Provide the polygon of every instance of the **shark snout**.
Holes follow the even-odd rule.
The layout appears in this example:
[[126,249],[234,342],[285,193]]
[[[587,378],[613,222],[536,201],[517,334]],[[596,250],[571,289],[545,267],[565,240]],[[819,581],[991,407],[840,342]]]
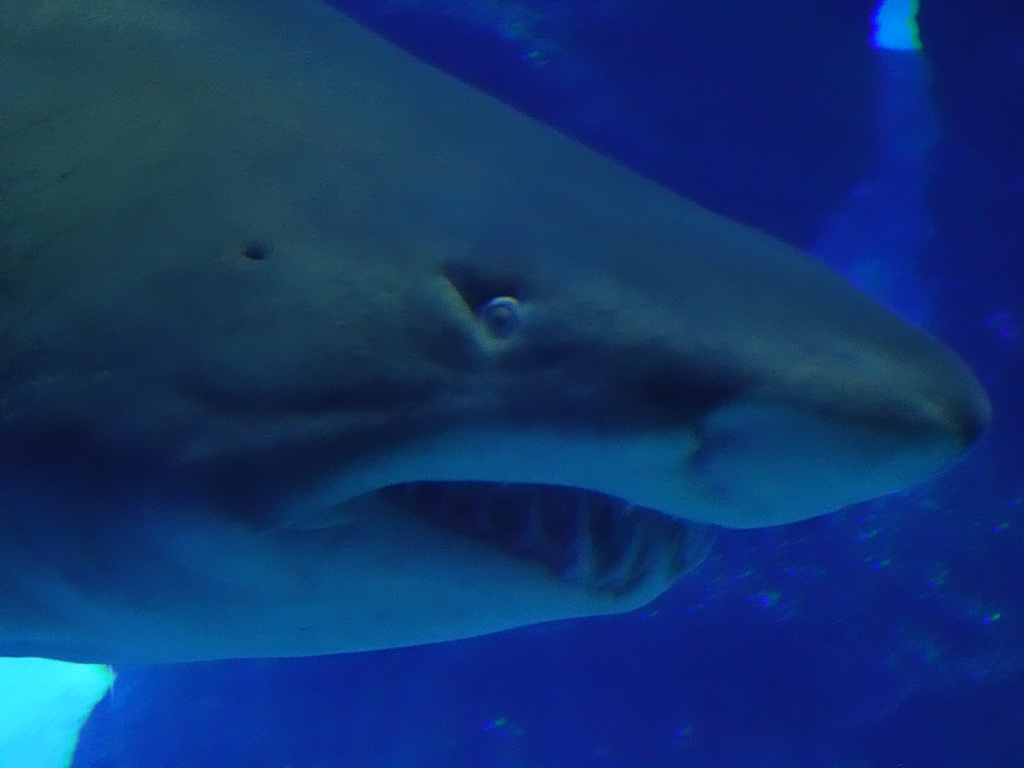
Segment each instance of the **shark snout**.
[[992,420],[991,401],[983,386],[969,366],[951,350],[929,337],[928,344],[917,356],[903,362],[902,366],[890,364],[895,374],[880,381],[880,388],[889,401],[881,420],[895,431],[901,431],[922,445],[937,444],[948,448],[945,464],[953,461],[974,444]]
[[902,425],[898,415],[893,419],[892,430],[895,435],[906,435],[905,439],[894,438],[896,449],[928,456],[935,455],[934,467],[924,464],[918,477],[908,476],[906,485],[912,485],[927,479],[959,458],[974,444],[992,421],[991,401],[973,372],[951,352],[947,352],[947,364],[933,374],[935,378],[928,394],[921,397],[927,405],[915,412],[927,414],[925,418]]
[[958,447],[957,455],[972,446],[989,425],[992,419],[992,408],[990,399],[979,382],[968,372],[962,379],[963,384],[958,391],[946,396],[938,405],[936,409],[944,414],[944,418],[939,419],[936,428],[950,435]]

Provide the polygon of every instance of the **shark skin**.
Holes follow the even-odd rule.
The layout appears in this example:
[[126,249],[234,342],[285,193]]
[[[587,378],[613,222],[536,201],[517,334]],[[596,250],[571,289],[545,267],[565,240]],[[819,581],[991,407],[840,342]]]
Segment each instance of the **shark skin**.
[[0,654],[96,663],[134,663],[338,653],[464,638],[543,621],[631,610],[654,599],[699,560],[714,526],[749,528],[806,519],[925,481],[963,454],[991,418],[988,399],[971,371],[940,342],[867,299],[821,264],[780,241],[709,212],[405,53],[317,0],[3,0],[0,17]]

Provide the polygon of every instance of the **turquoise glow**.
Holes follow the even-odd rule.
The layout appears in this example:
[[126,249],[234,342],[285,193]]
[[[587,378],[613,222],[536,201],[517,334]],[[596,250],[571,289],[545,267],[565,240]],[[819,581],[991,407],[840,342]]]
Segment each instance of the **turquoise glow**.
[[874,20],[875,29],[873,40],[875,47],[892,50],[921,50],[922,47],[917,26],[918,0],[881,0],[876,9]]
[[109,666],[87,665],[32,658],[0,658],[0,766],[16,766],[20,768],[63,768],[69,765],[77,742],[79,731],[95,705],[101,700],[113,683],[114,674]]

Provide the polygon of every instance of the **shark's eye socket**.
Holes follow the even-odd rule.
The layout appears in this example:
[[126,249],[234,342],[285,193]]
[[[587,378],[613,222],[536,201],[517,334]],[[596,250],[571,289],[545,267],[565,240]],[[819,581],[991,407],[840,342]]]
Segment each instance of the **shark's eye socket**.
[[486,325],[491,334],[500,338],[505,338],[517,329],[521,320],[521,304],[516,298],[504,295],[492,298],[477,309],[477,315]]

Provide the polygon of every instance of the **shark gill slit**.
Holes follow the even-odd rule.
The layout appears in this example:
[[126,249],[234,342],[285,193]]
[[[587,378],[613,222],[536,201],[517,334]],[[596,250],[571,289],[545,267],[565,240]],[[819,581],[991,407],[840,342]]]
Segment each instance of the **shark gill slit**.
[[712,537],[709,527],[682,520],[600,493],[579,488],[532,484],[505,484],[484,482],[420,481],[390,486],[377,491],[390,503],[405,512],[455,534],[489,545],[512,557],[538,565],[557,578],[586,590],[624,598],[653,580],[671,582],[695,568],[706,556]]

